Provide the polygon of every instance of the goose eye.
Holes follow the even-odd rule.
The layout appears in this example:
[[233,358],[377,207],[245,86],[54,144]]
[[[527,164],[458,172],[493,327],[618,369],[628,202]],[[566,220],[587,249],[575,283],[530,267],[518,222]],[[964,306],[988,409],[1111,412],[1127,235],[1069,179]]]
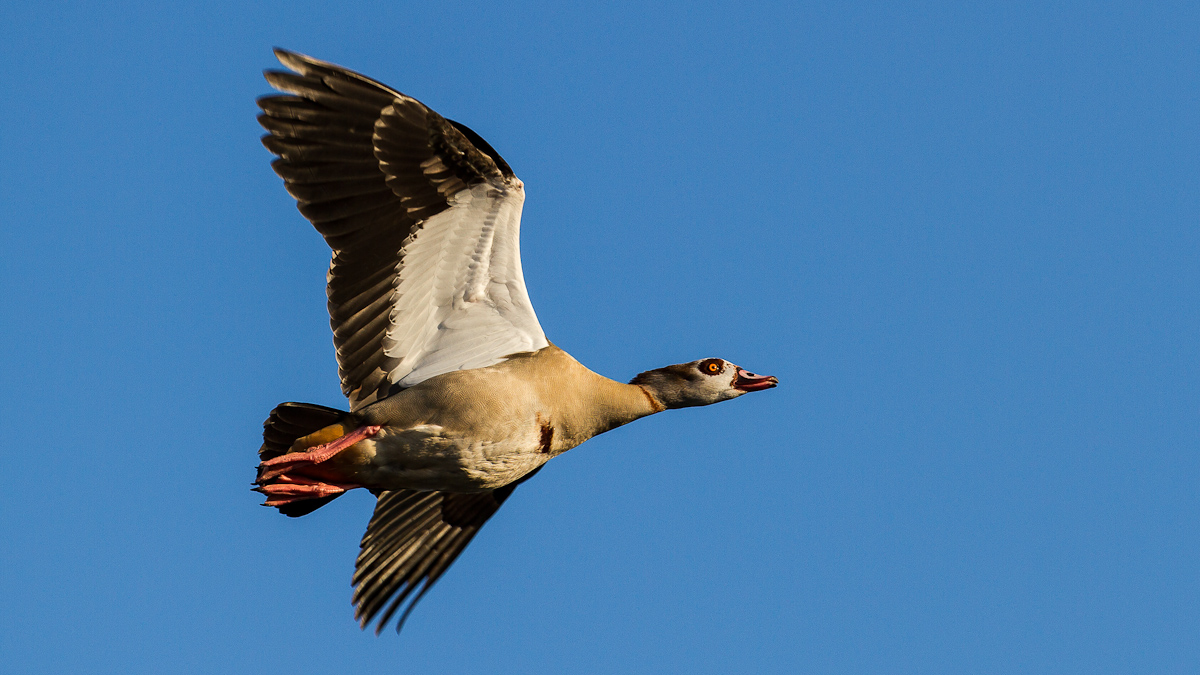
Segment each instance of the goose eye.
[[700,364],[700,371],[708,375],[715,375],[721,373],[724,368],[723,362],[718,359],[710,359]]

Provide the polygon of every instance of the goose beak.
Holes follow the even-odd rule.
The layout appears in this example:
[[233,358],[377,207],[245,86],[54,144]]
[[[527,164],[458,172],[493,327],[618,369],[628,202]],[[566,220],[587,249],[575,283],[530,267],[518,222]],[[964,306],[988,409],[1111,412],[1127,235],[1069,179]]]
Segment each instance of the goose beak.
[[732,384],[733,388],[746,392],[749,392],[772,388],[778,386],[778,379],[773,376],[760,376],[740,368],[737,370],[737,376]]

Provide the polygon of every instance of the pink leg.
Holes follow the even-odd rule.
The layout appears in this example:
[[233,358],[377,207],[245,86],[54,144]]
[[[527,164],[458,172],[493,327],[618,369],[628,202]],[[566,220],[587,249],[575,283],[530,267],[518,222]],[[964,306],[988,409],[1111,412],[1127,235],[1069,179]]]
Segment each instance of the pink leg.
[[380,432],[381,426],[364,426],[330,442],[316,446],[305,452],[284,454],[261,462],[260,467],[272,467],[263,471],[257,480],[261,482],[275,478],[301,465],[316,464],[326,461],[340,452],[360,441],[375,435]]
[[328,483],[297,476],[281,476],[276,483],[263,485],[254,489],[268,497],[265,506],[278,506],[298,501],[335,495],[360,486],[352,484]]

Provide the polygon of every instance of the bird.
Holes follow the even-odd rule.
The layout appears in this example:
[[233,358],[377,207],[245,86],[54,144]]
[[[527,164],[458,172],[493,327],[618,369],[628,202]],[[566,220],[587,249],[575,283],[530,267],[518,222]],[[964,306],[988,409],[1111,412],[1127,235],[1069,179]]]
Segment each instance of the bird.
[[398,633],[412,610],[519,485],[534,476],[549,460],[608,430],[668,409],[707,405],[778,386],[777,377],[757,375],[721,358],[705,358],[642,372],[625,384],[593,372],[545,338],[523,280],[518,236],[525,187],[499,153],[469,127],[445,118],[417,100],[354,71],[282,48],[273,51],[287,70],[267,69],[264,78],[278,92],[257,99],[264,146],[276,156],[271,165],[302,212],[332,249],[326,291],[340,380],[349,410],[291,401],[274,407],[264,424],[254,489],[284,516],[302,517],[353,489],[366,488],[378,498],[361,544],[352,581],[355,617],[364,630],[374,621],[377,636],[399,611],[395,627]]

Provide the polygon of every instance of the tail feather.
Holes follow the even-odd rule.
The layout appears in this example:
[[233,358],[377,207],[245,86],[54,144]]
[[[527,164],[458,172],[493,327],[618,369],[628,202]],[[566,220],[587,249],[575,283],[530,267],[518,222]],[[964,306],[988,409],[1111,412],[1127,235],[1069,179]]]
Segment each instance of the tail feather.
[[[344,418],[348,413],[344,411],[314,404],[290,402],[280,404],[273,409],[264,424],[263,443],[259,451],[260,461],[270,459],[287,453],[297,439],[336,423]],[[291,517],[297,517],[305,515],[328,503],[340,495],[330,496],[303,500],[277,506],[281,514]]]

